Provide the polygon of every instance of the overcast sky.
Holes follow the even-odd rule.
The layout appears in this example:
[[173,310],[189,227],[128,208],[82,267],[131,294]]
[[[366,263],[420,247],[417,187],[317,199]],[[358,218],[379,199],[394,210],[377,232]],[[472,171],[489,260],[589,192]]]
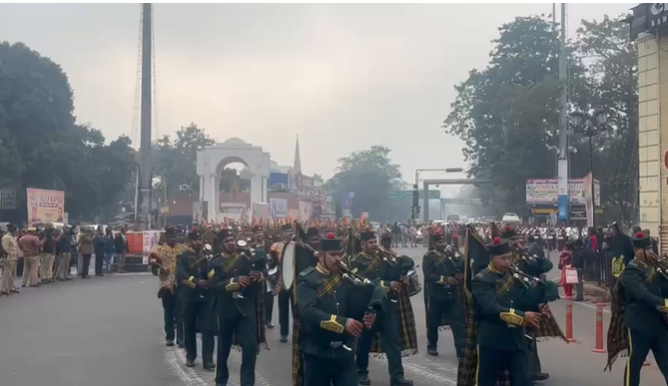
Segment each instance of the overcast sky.
[[[391,147],[393,160],[400,165],[406,181],[412,182],[415,169],[465,166],[461,152],[462,142],[443,133],[441,125],[455,96],[453,86],[466,79],[468,70],[485,67],[498,27],[519,15],[551,14],[552,4],[468,5],[185,5],[159,4],[154,6],[157,82],[158,134],[168,134],[194,121],[220,142],[232,136],[263,147],[281,166],[293,163],[295,136],[299,134],[303,169],[306,174],[318,173],[330,178],[340,157],[375,144]],[[1,5],[0,10],[0,39],[24,43],[60,64],[67,74],[75,95],[76,114],[80,122],[89,122],[110,138],[125,134],[134,139],[133,127],[140,5]],[[604,14],[615,16],[628,11],[635,4],[572,4],[568,11],[568,33],[573,36],[581,19],[602,19]]]

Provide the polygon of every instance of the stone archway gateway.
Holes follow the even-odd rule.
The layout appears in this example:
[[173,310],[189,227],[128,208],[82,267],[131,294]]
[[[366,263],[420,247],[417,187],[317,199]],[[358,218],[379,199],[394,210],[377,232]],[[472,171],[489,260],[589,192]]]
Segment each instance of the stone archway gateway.
[[270,155],[258,146],[254,146],[238,138],[231,138],[222,143],[206,147],[197,153],[197,172],[199,179],[200,196],[199,201],[207,204],[207,221],[221,222],[220,207],[220,194],[219,187],[221,174],[224,168],[231,163],[239,162],[244,164],[249,169],[251,176],[250,190],[251,206],[256,202],[263,203],[268,202],[268,181],[270,174]]

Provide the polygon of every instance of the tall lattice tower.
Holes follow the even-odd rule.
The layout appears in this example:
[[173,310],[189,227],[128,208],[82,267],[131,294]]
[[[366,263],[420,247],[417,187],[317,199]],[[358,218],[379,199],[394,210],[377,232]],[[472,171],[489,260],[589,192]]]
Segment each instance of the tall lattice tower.
[[135,204],[136,225],[141,229],[147,229],[151,227],[152,195],[152,167],[151,148],[154,124],[157,120],[157,113],[154,117],[155,85],[154,34],[153,27],[153,9],[152,4],[142,4],[141,7],[139,48],[136,89],[135,98],[135,113],[133,119],[133,140],[137,141],[137,121],[139,121],[139,163],[137,183],[137,193]]

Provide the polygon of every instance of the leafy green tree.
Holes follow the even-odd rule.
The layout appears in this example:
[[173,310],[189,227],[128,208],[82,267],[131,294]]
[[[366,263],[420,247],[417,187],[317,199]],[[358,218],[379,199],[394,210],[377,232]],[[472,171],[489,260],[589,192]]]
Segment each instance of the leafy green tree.
[[398,165],[394,164],[389,157],[391,150],[382,146],[373,146],[367,150],[353,152],[348,156],[339,159],[339,166],[335,174],[327,183],[328,190],[332,192],[332,196],[338,200],[343,194],[354,193],[352,203],[351,214],[356,217],[360,216],[362,212],[369,212],[370,218],[384,221],[389,216],[387,204],[389,192],[394,189],[402,189],[404,185]]
[[[3,41],[0,45],[0,148],[0,173],[3,177],[4,183],[22,193],[26,187],[62,190],[66,191],[66,209],[72,218],[95,216],[103,213],[106,206],[119,198],[128,177],[125,172],[133,167],[134,157],[127,138],[122,137],[106,146],[104,136],[89,125],[77,124],[74,116],[73,93],[66,75],[60,66],[21,43],[11,44]],[[25,194],[19,194],[19,208],[25,207]],[[19,214],[11,221],[20,221],[25,218],[25,211]]]
[[192,123],[176,132],[176,138],[165,136],[154,142],[153,149],[155,160],[155,166],[154,176],[159,177],[160,182],[156,188],[166,193],[168,198],[185,197],[199,197],[199,180],[196,170],[196,162],[197,152],[207,146],[216,143],[206,132],[196,124]]
[[[601,22],[583,20],[577,35],[576,54],[587,60],[590,89],[590,103],[579,110],[590,112],[602,110],[608,113],[608,129],[598,132],[593,138],[594,177],[601,181],[601,195],[606,207],[606,214],[611,214],[609,221],[637,221],[638,141],[637,53],[635,44],[629,37],[628,26],[623,17],[610,18],[606,15]],[[575,136],[572,141],[578,150],[573,156],[572,174],[579,176],[589,173],[588,158],[588,147],[586,138]]]
[[[559,44],[551,23],[540,17],[519,17],[499,29],[500,35],[490,56],[490,63],[484,71],[472,70],[467,80],[455,88],[458,95],[444,124],[447,132],[461,138],[465,143],[464,155],[471,164],[470,174],[480,178],[490,178],[495,184],[481,187],[481,199],[493,204],[518,213],[526,213],[525,194],[525,181],[529,178],[552,178],[556,169],[556,154],[548,149],[554,142],[558,118],[558,98],[560,86],[557,79]],[[578,63],[574,63],[574,74],[581,74]]]

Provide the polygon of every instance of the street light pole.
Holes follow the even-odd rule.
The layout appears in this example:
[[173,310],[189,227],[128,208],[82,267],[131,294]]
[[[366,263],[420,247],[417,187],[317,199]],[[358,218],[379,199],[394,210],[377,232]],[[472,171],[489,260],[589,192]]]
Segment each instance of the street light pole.
[[[414,221],[418,219],[419,201],[419,176],[421,172],[433,172],[437,171],[449,173],[456,173],[465,171],[460,167],[456,168],[451,168],[429,169],[416,169],[415,174],[415,178],[413,188],[414,188],[413,197],[413,202],[411,219]],[[424,191],[424,195],[425,202],[428,202],[427,191]],[[429,219],[425,218],[425,222]]]

